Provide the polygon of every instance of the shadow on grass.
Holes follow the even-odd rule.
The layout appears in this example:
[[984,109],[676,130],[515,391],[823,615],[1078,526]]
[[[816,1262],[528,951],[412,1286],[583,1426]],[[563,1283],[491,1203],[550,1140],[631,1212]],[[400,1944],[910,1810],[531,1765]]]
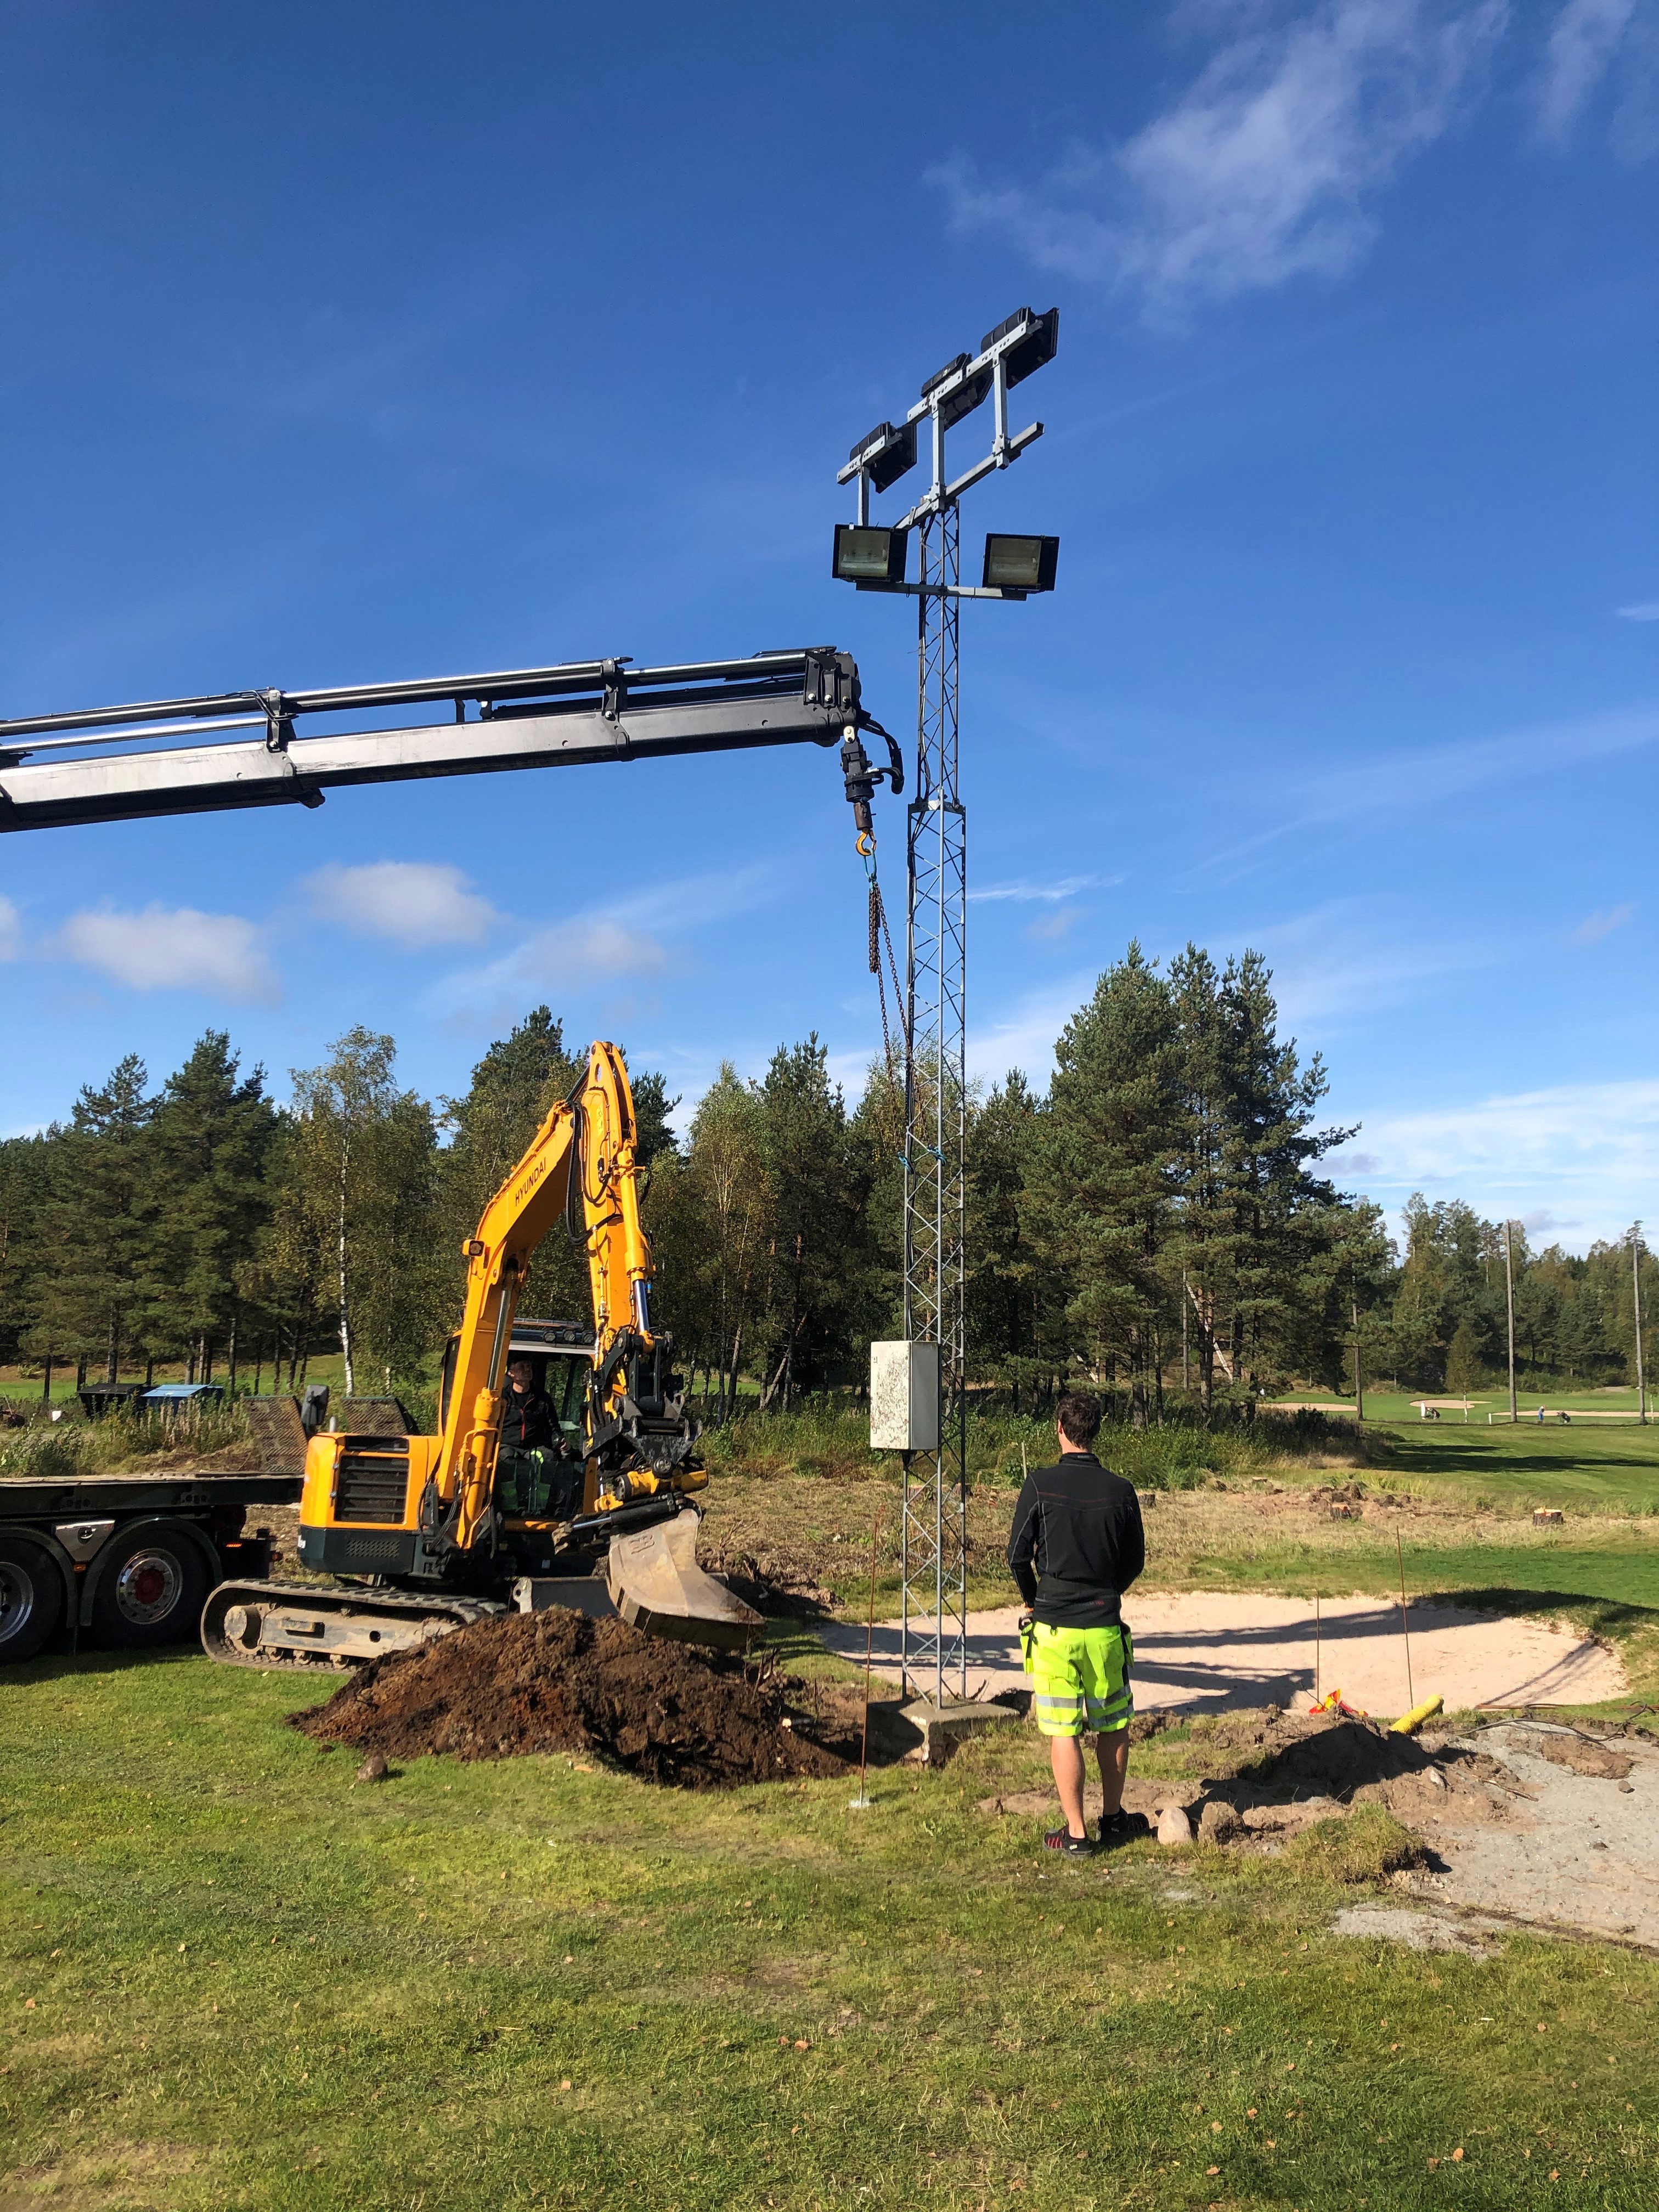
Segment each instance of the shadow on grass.
[[61,1631],[40,1654],[32,1660],[7,1665],[2,1677],[8,1687],[28,1683],[176,1667],[205,1658],[198,1641],[140,1650],[102,1649],[83,1644],[75,1653],[64,1649]]
[[[1446,1434],[1394,1433],[1388,1463],[1395,1474],[1502,1477],[1513,1479],[1571,1476],[1583,1481],[1612,1480],[1622,1476],[1645,1477],[1650,1486],[1659,1480],[1659,1467],[1653,1452],[1607,1448],[1610,1440],[1598,1435],[1590,1438],[1591,1449],[1585,1451],[1586,1431],[1551,1431],[1554,1449],[1513,1448],[1507,1440],[1494,1443],[1492,1431],[1473,1431],[1461,1437],[1455,1428]],[[1464,1454],[1461,1465],[1451,1459],[1451,1454]]]
[[1637,1603],[1575,1591],[1488,1585],[1478,1587],[1459,1586],[1432,1591],[1413,1591],[1413,1607],[1443,1605],[1516,1616],[1561,1616],[1570,1619],[1593,1636],[1611,1643],[1627,1638],[1643,1631],[1659,1630],[1659,1610]]

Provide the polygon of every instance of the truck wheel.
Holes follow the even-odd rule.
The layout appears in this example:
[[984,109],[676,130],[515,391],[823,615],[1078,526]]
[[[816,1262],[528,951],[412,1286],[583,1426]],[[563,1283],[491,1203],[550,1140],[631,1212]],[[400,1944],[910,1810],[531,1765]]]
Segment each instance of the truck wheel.
[[185,1536],[166,1528],[141,1529],[112,1538],[93,1601],[93,1620],[103,1644],[116,1648],[144,1648],[186,1640],[195,1636],[207,1591],[207,1575],[197,1548]]
[[35,1546],[18,1539],[0,1537],[0,1663],[25,1660],[36,1656],[58,1623],[63,1605],[63,1587],[58,1570],[48,1555]]

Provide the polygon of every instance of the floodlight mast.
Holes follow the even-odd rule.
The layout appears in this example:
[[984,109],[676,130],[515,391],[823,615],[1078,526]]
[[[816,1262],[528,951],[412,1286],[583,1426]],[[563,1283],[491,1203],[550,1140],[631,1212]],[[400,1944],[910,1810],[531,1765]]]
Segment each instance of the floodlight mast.
[[[901,427],[884,422],[854,446],[837,483],[856,483],[856,526],[868,529],[871,490],[882,491],[914,465],[919,427],[930,431],[930,483],[893,530],[920,529],[920,574],[917,582],[850,577],[860,589],[910,595],[919,599],[916,782],[907,818],[907,916],[904,1040],[903,1331],[906,1340],[937,1342],[941,1355],[939,1448],[904,1455],[902,1552],[902,1672],[906,1690],[945,1703],[967,1695],[965,1290],[965,964],[966,820],[958,783],[958,607],[963,598],[1024,600],[1024,588],[961,585],[958,502],[970,488],[1017,460],[1044,432],[1041,421],[1008,434],[1008,390],[1054,356],[1059,311],[1036,315],[1027,307],[987,334],[976,356],[959,355],[927,380]],[[991,451],[952,483],[945,466],[945,433],[991,396],[994,407]]]

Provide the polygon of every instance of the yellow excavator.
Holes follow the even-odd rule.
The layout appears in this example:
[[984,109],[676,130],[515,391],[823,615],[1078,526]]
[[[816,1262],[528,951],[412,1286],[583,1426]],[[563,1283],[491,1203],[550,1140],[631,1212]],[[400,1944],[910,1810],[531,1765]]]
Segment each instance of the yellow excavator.
[[[650,1634],[741,1650],[764,1626],[760,1616],[695,1563],[699,1512],[687,1501],[707,1484],[679,1379],[668,1370],[672,1340],[653,1327],[649,1297],[655,1271],[641,1218],[635,1111],[622,1052],[603,1041],[592,1045],[582,1083],[551,1109],[463,1248],[468,1270],[463,1320],[445,1358],[436,1436],[318,1433],[307,1445],[297,1550],[302,1565],[337,1578],[332,1584],[226,1581],[210,1593],[202,1619],[204,1647],[218,1661],[257,1666],[360,1664],[506,1610],[564,1603],[592,1614],[614,1611]],[[568,1439],[550,1452],[502,1452],[503,1396],[519,1297],[535,1250],[562,1218],[586,1252],[593,1317],[585,1398]]]

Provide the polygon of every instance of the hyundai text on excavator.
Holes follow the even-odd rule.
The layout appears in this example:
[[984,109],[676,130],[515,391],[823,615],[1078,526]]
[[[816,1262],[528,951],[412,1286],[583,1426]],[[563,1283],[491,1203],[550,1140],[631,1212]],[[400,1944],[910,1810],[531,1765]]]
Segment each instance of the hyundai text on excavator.
[[[302,1565],[345,1580],[333,1585],[225,1581],[210,1594],[201,1631],[209,1656],[234,1664],[354,1664],[415,1645],[493,1613],[563,1602],[590,1613],[615,1610],[647,1632],[729,1649],[743,1648],[763,1625],[760,1616],[695,1564],[698,1511],[688,1500],[708,1483],[678,1378],[668,1370],[672,1340],[653,1326],[650,1297],[654,1269],[641,1218],[635,1112],[622,1053],[603,1041],[592,1046],[583,1081],[551,1109],[464,1247],[468,1269],[463,1321],[445,1356],[437,1435],[316,1434],[307,1449],[297,1550]],[[499,1446],[505,1382],[519,1297],[537,1247],[562,1220],[586,1251],[593,1328],[579,1429],[548,1450],[504,1455]]]

